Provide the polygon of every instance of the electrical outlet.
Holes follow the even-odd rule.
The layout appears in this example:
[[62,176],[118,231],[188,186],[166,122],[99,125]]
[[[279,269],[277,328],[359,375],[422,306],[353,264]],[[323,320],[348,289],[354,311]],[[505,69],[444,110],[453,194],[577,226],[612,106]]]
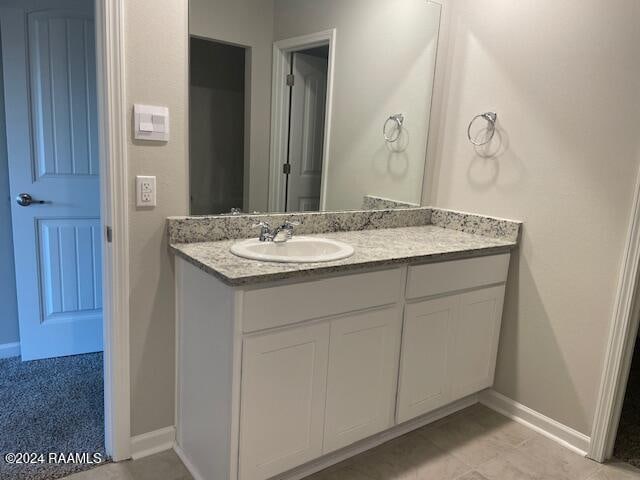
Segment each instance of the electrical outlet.
[[136,203],[137,207],[156,207],[156,176],[136,176]]

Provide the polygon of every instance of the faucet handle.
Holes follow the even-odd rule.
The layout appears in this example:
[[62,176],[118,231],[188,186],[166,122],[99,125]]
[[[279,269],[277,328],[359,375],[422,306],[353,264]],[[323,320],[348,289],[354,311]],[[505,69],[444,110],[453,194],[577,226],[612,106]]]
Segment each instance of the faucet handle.
[[271,227],[269,223],[265,221],[261,221],[252,225],[252,228],[260,228],[260,232],[259,239],[260,242],[270,241],[273,239],[273,235]]
[[283,226],[292,227],[296,226],[301,225],[302,222],[301,221],[293,220],[286,220],[283,224]]

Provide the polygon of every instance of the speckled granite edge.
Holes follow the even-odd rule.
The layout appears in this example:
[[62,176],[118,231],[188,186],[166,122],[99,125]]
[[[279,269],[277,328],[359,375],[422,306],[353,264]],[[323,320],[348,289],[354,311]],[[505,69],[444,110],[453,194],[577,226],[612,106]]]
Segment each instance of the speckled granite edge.
[[421,206],[415,203],[399,201],[373,195],[365,195],[363,198],[362,210],[394,209],[417,208]]
[[317,212],[282,214],[262,214],[211,216],[193,216],[171,217],[167,218],[169,240],[169,244],[206,242],[233,239],[249,238],[257,235],[257,229],[251,226],[258,222],[265,221],[274,226],[282,223],[287,220],[294,220],[302,223],[295,228],[296,234],[307,234],[364,230],[429,225],[431,221],[431,209],[426,206],[416,208],[368,210],[342,211],[338,212]]
[[431,224],[439,227],[461,231],[467,233],[473,234],[515,242],[519,241],[522,226],[522,222],[518,221],[463,212],[432,207]]
[[229,249],[237,240],[230,240],[200,243],[174,244],[171,248],[181,257],[206,272],[215,276],[230,285],[236,286],[292,278],[307,278],[313,276],[344,272],[365,268],[382,268],[402,264],[426,263],[485,255],[491,255],[509,251],[516,246],[515,242],[466,233],[461,231],[428,225],[411,227],[324,233],[315,235],[348,243],[354,247],[354,254],[344,259],[328,262],[293,263],[259,262],[235,256]]
[[219,279],[229,286],[238,287],[282,280],[310,278],[315,276],[320,277],[327,275],[354,272],[364,269],[390,267],[407,264],[423,264],[501,254],[512,250],[514,246],[498,246],[494,247],[468,250],[457,252],[450,252],[410,256],[385,260],[375,260],[342,265],[336,265],[316,266],[309,268],[291,271],[270,273],[258,273],[236,278],[231,278],[223,274],[215,268],[201,262],[176,247],[172,247],[174,252],[189,263],[203,271]]

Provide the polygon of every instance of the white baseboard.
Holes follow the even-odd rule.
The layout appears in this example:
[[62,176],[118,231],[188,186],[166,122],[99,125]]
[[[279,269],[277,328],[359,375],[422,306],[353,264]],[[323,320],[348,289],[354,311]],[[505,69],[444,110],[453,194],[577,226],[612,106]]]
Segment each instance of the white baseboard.
[[194,480],[206,480],[195,467],[188,457],[176,442],[173,447],[174,450],[189,472]]
[[492,389],[488,389],[478,394],[479,402],[515,421],[524,425],[582,456],[586,456],[589,449],[590,441],[590,437],[571,428],[507,397],[499,393]]
[[0,359],[8,358],[13,357],[20,356],[20,342],[14,342],[10,343],[0,344]]
[[172,449],[175,442],[175,427],[169,426],[158,430],[135,436],[131,438],[131,456],[133,460],[135,460],[164,451]]

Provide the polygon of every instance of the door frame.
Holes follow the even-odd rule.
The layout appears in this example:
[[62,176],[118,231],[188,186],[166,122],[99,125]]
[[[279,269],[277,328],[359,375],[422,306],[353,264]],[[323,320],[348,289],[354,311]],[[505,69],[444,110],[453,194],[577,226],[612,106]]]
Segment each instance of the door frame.
[[99,135],[101,219],[103,231],[103,299],[105,443],[106,453],[116,462],[131,458],[130,381],[129,275],[129,245],[128,208],[129,188],[127,150],[127,114],[125,90],[125,55],[124,0],[95,0],[96,51]]
[[320,210],[326,210],[327,168],[329,161],[329,152],[332,117],[333,90],[336,38],[336,28],[310,34],[276,41],[273,46],[272,89],[271,134],[268,204],[269,211],[283,212],[285,203],[285,184],[282,171],[282,166],[286,161],[287,155],[289,114],[288,89],[285,80],[290,71],[290,53],[320,46],[328,45],[329,49],[327,77],[327,84],[321,184],[320,203]]
[[639,282],[640,266],[640,169],[637,174],[629,225],[615,299],[614,310],[610,328],[596,409],[594,416],[590,445],[587,456],[595,461],[603,462],[612,456],[619,423],[639,325],[640,307]]

